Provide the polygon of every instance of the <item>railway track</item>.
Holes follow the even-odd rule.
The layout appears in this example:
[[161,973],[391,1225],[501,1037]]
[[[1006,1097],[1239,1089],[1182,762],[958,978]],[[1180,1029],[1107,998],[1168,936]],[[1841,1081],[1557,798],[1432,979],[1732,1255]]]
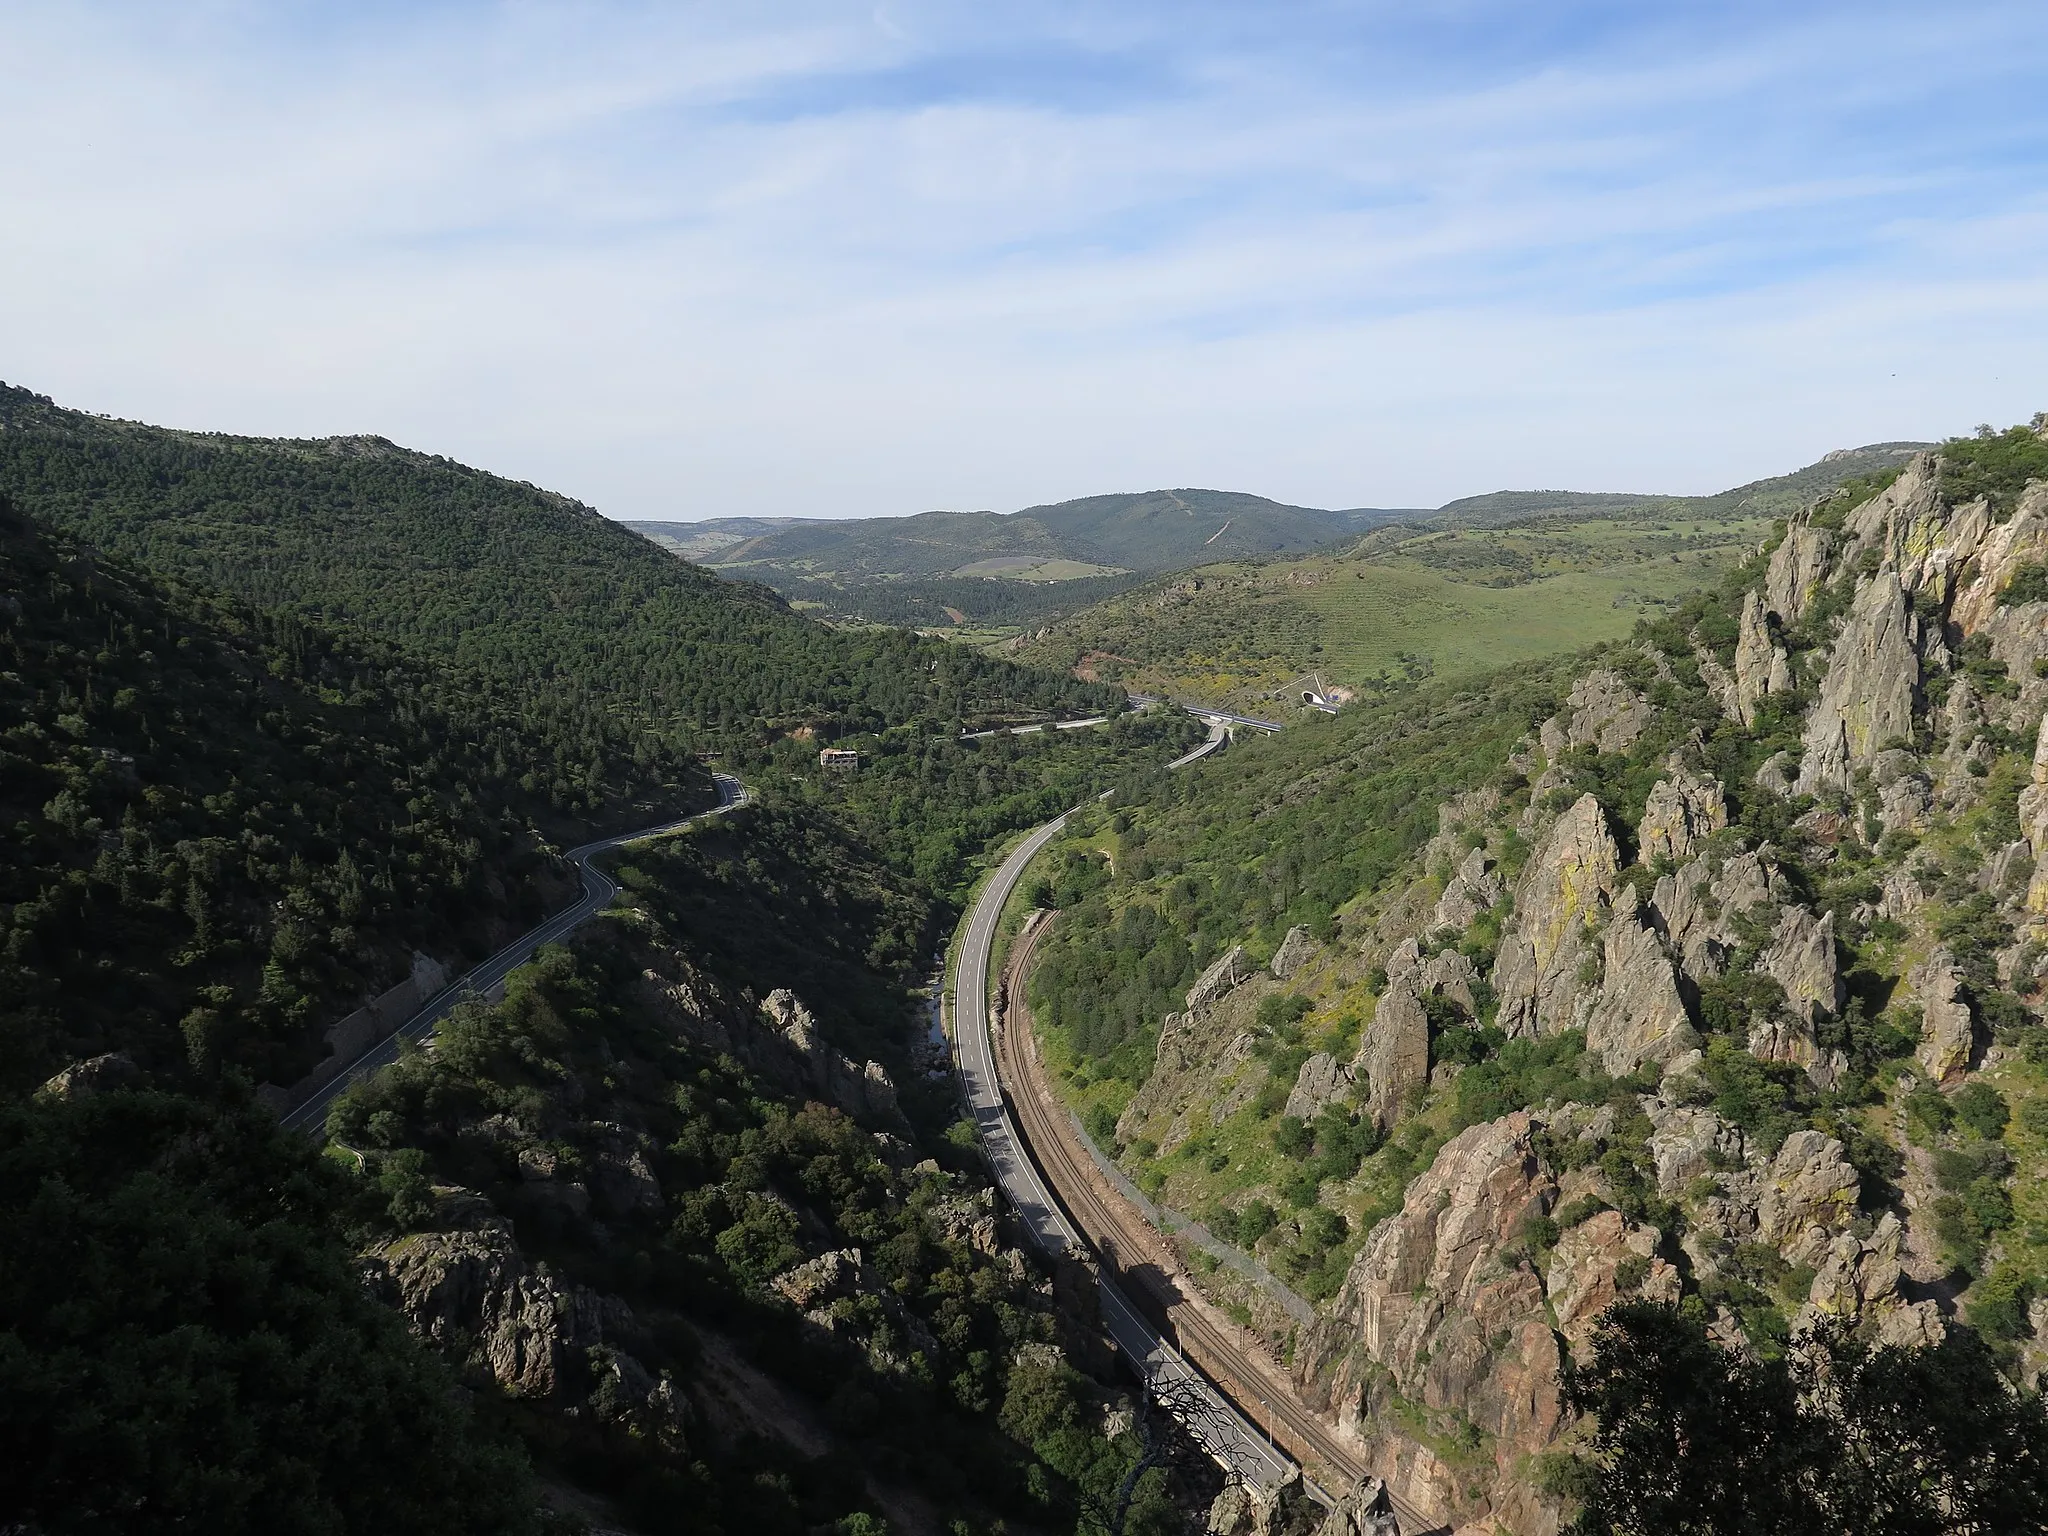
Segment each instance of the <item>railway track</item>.
[[[1283,1370],[1180,1279],[1180,1263],[1163,1237],[1104,1178],[1075,1134],[1070,1115],[1047,1083],[1022,987],[1036,944],[1051,925],[1040,925],[1008,960],[1001,995],[1008,1003],[993,1019],[998,1072],[1029,1152],[1072,1219],[1097,1252],[1105,1268],[1160,1333],[1175,1344],[1200,1371],[1245,1409],[1273,1443],[1325,1487],[1348,1488],[1370,1473],[1359,1451],[1298,1397]],[[1389,1492],[1402,1531],[1419,1534],[1444,1529]]]

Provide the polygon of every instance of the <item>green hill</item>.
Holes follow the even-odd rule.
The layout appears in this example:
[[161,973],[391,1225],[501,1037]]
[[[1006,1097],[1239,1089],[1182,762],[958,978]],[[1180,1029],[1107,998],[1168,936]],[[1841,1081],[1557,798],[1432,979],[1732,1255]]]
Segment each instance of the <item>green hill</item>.
[[[544,832],[576,832],[554,794],[555,756],[491,697],[457,698],[421,667],[354,648],[313,626],[165,583],[15,515],[0,505],[0,699],[0,825],[14,829],[0,869],[0,1074],[15,1084],[38,1082],[69,1060],[117,1050],[173,1077],[235,1069],[260,1081],[293,1082],[320,1059],[322,1027],[409,974],[414,951],[479,958],[566,895],[567,874],[545,849]],[[631,758],[571,765],[599,813],[632,822],[710,792],[695,767],[639,775]],[[630,784],[641,804],[609,794]]]
[[1425,518],[1378,527],[1346,548],[1278,559],[1202,565],[1129,587],[1023,633],[1028,617],[983,638],[1022,660],[1148,691],[1241,708],[1273,710],[1282,686],[1311,673],[1326,686],[1359,691],[1427,675],[1470,675],[1511,661],[1557,654],[1621,634],[1737,562],[1777,518],[1835,486],[1898,467],[1916,446],[1893,443],[1836,453],[1804,469],[1703,498],[1557,492],[1501,492],[1451,503]]
[[589,751],[636,754],[755,739],[797,723],[864,728],[920,717],[978,719],[1103,705],[1107,697],[1085,687],[889,632],[839,634],[794,614],[766,588],[724,581],[669,554],[575,500],[366,436],[292,441],[180,432],[67,411],[25,390],[0,387],[0,494],[99,547],[282,613],[394,643],[516,701],[521,714]]
[[[1185,489],[1099,496],[1023,509],[1015,513],[933,511],[903,518],[796,520],[762,531],[748,531],[749,519],[721,520],[714,524],[630,523],[627,527],[721,569],[740,571],[768,580],[828,578],[847,583],[885,579],[1000,573],[969,570],[1001,560],[1015,579],[1052,580],[1121,571],[1150,572],[1177,568],[1198,559],[1309,550],[1397,514],[1364,509],[1336,512],[1290,506],[1245,493]],[[1066,566],[1053,575],[1035,574],[1049,564]]]
[[[955,1140],[950,1086],[925,1060],[924,970],[983,845],[1183,751],[1200,729],[1182,716],[1124,715],[1100,731],[959,740],[954,720],[1116,703],[1116,694],[893,632],[840,633],[800,618],[763,590],[706,576],[564,499],[370,440],[282,443],[181,434],[85,418],[10,392],[0,433],[0,475],[36,513],[0,498],[0,1322],[0,1429],[8,1438],[0,1505],[36,1530],[84,1529],[114,1507],[148,1527],[533,1533],[580,1527],[539,1513],[535,1472],[571,1507],[644,1532],[870,1530],[940,1507],[982,1526],[1067,1527],[1112,1499],[1144,1447],[1106,1417],[1111,1395],[1072,1370],[1043,1276],[986,1221],[985,1174]],[[324,1157],[252,1101],[253,1082],[291,1082],[322,1055],[324,1027],[409,971],[416,950],[455,961],[499,946],[566,901],[572,881],[547,844],[668,816],[705,795],[693,745],[717,746],[758,792],[755,806],[705,834],[638,850],[619,876],[631,903],[517,974],[503,1003],[465,1007],[433,1043],[345,1099]],[[771,1282],[862,1247],[868,1280],[818,1329]],[[800,1042],[765,1034],[759,999],[798,988],[816,1023]],[[798,722],[843,735],[864,754],[858,775],[827,775]],[[1171,1516],[1157,1471],[1137,1491],[1148,1529]]]

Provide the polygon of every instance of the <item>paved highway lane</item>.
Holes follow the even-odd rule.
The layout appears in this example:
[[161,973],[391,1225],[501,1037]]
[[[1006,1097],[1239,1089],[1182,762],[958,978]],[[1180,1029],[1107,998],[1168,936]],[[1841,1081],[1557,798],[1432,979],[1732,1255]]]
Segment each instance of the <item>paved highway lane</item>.
[[[968,1105],[999,1183],[1037,1242],[1051,1254],[1086,1253],[1089,1247],[1033,1163],[1002,1094],[987,1014],[988,976],[993,941],[1005,904],[1030,862],[1065,827],[1065,815],[1036,829],[1013,850],[981,890],[968,916],[955,970],[954,1047]],[[1199,1402],[1198,1436],[1217,1459],[1249,1480],[1268,1487],[1293,1471],[1293,1463],[1271,1445],[1263,1432],[1156,1332],[1112,1281],[1105,1277],[1100,1286],[1104,1320],[1112,1337],[1149,1382],[1173,1396],[1188,1396]],[[1220,722],[1214,722],[1209,740],[1175,764],[1192,761],[1216,749],[1226,734]]]
[[561,939],[609,904],[618,886],[591,861],[599,854],[637,842],[677,832],[748,803],[748,793],[740,781],[726,774],[713,774],[720,800],[715,808],[678,820],[589,843],[569,851],[566,857],[577,866],[583,884],[580,899],[445,986],[393,1034],[363,1053],[356,1061],[282,1118],[282,1125],[320,1135],[329,1106],[350,1084],[396,1060],[401,1039],[419,1041],[429,1036],[438,1022],[460,1001],[489,992],[542,946]]

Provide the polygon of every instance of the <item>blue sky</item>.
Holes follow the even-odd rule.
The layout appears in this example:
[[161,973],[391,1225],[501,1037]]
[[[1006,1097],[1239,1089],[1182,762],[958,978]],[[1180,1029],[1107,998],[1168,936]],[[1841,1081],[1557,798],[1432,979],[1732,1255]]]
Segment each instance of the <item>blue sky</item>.
[[86,4],[7,6],[0,27],[0,376],[83,407],[177,425],[289,436],[368,431],[577,494],[615,516],[858,515],[1025,504],[1110,490],[1215,485],[1316,505],[1425,505],[1502,486],[1707,491],[1805,463],[1833,446],[1958,432],[2048,409],[2048,40],[2038,4],[1409,3],[832,5]]

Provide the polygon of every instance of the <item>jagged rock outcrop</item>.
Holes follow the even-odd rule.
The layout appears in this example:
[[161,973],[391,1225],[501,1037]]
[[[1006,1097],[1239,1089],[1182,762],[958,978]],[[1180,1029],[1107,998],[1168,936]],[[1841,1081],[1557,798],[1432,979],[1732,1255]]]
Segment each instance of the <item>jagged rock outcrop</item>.
[[1297,925],[1290,928],[1270,961],[1270,969],[1276,978],[1284,981],[1292,978],[1314,954],[1316,946],[1306,927]]
[[1392,1125],[1404,1103],[1427,1082],[1429,1066],[1428,1018],[1416,991],[1405,982],[1390,982],[1363,1031],[1360,1049],[1352,1065],[1352,1075],[1363,1077],[1366,1089],[1365,1110],[1383,1128]]
[[[2002,628],[2008,613],[2039,628],[2038,615],[2025,615],[2023,606],[2008,608],[2004,596],[2015,572],[2023,565],[2048,563],[2048,486],[2037,484],[2023,493],[2013,514],[2005,523],[1990,527],[1987,514],[1979,539],[1953,538],[1963,559],[1975,559],[1970,568],[1971,580],[1957,591],[1950,606],[1949,618],[1967,635]],[[2000,653],[1994,638],[1993,655]]]
[[1645,1109],[1653,1127],[1648,1146],[1656,1169],[1659,1193],[1667,1197],[1680,1196],[1695,1179],[1710,1173],[1743,1166],[1746,1161],[1746,1142],[1741,1130],[1710,1110],[1656,1099],[1645,1100]]
[[1729,825],[1724,792],[1719,782],[1682,770],[1652,785],[1638,829],[1638,859],[1647,866],[1662,858],[1679,865],[1692,858],[1705,838]]
[[762,1003],[762,1012],[776,1035],[793,1054],[808,1084],[823,1100],[858,1118],[893,1121],[901,1119],[893,1082],[879,1062],[857,1064],[830,1046],[809,1009],[789,989],[777,989]]
[[1867,1327],[1879,1344],[1916,1347],[1938,1343],[1947,1331],[1937,1304],[1931,1300],[1909,1303],[1899,1293],[1905,1230],[1895,1213],[1885,1212],[1866,1239],[1849,1232],[1838,1233],[1818,1268],[1806,1303],[1795,1322],[1795,1332],[1803,1332],[1822,1318]]
[[1587,1047],[1599,1053],[1608,1072],[1623,1076],[1646,1061],[1669,1062],[1701,1045],[1677,989],[1674,971],[1656,932],[1645,923],[1634,888],[1621,888],[1605,934],[1603,980],[1587,1014]]
[[769,1283],[771,1289],[799,1311],[806,1312],[876,1288],[865,1267],[864,1256],[858,1247],[827,1252],[775,1276]]
[[1604,754],[1624,752],[1640,737],[1651,721],[1654,707],[1620,675],[1604,667],[1591,671],[1577,681],[1567,701],[1568,715],[1564,730],[1566,743],[1573,746],[1591,745]]
[[1778,982],[1784,989],[1788,1006],[1810,1030],[1817,1015],[1833,1015],[1840,1010],[1842,985],[1838,975],[1833,912],[1819,917],[1805,906],[1789,905],[1784,908],[1770,944],[1759,957],[1758,969]]
[[1933,804],[1933,787],[1930,779],[1921,769],[1920,759],[1912,753],[1898,749],[1888,749],[1878,755],[1872,766],[1872,781],[1879,790],[1879,820],[1887,832],[1915,832],[1924,830],[1928,814]]
[[1494,861],[1484,848],[1472,848],[1448,881],[1435,909],[1434,928],[1464,928],[1499,901],[1504,893],[1502,883],[1494,868]]
[[1550,1444],[1566,1418],[1560,1383],[1563,1357],[1545,1312],[1545,1284],[1532,1267],[1502,1261],[1529,1217],[1549,1211],[1558,1187],[1534,1154],[1531,1115],[1519,1113],[1466,1130],[1443,1147],[1430,1169],[1410,1185],[1401,1212],[1376,1226],[1351,1264],[1341,1291],[1327,1316],[1308,1331],[1295,1362],[1296,1379],[1312,1404],[1338,1412],[1363,1437],[1368,1459],[1410,1503],[1438,1511],[1464,1502],[1460,1481],[1403,1433],[1393,1415],[1390,1391],[1427,1412],[1467,1416],[1488,1438],[1498,1471],[1489,1496],[1493,1513],[1519,1529],[1556,1529],[1555,1516],[1514,1476],[1523,1457]]
[[1312,1121],[1325,1107],[1349,1098],[1354,1086],[1351,1071],[1328,1052],[1315,1052],[1300,1068],[1284,1109],[1286,1115]]
[[975,1190],[950,1195],[932,1205],[927,1212],[941,1238],[961,1244],[986,1256],[995,1257],[1003,1250],[994,1188],[984,1186]]
[[1681,969],[1697,983],[1721,974],[1738,941],[1732,921],[1762,904],[1779,902],[1786,892],[1784,880],[1763,850],[1752,850],[1720,862],[1699,858],[1657,881],[1651,896],[1650,918],[1680,962]]
[[1918,626],[1896,571],[1888,565],[1859,583],[1853,607],[1834,645],[1821,693],[1808,716],[1801,769],[1795,787],[1801,793],[1849,789],[1854,769],[1868,764],[1895,739],[1911,739],[1920,677]]
[[2021,830],[2036,861],[2035,871],[2026,896],[2025,906],[2030,918],[2037,924],[2048,915],[2048,713],[2044,713],[2038,729],[2030,783],[2019,792],[2017,807]]
[[1802,618],[1813,596],[1826,578],[1832,535],[1803,517],[1794,519],[1771,556],[1760,595],[1763,608],[1786,623],[1795,623]]
[[1619,853],[1596,798],[1587,794],[1560,817],[1533,856],[1516,887],[1514,926],[1502,940],[1493,975],[1501,1027],[1511,1036],[1549,1034],[1573,1026],[1584,987],[1578,974],[1589,953],[1588,930],[1603,914],[1620,872]]
[[[1625,1294],[1647,1300],[1676,1304],[1682,1290],[1679,1270],[1656,1254],[1662,1234],[1653,1227],[1630,1227],[1620,1212],[1607,1209],[1562,1232],[1557,1242],[1547,1278],[1547,1294],[1560,1330],[1577,1352],[1588,1345],[1602,1313]],[[1647,1270],[1628,1294],[1617,1288],[1617,1271],[1631,1258],[1646,1261]]]
[[630,1308],[620,1299],[560,1282],[545,1265],[530,1264],[502,1220],[491,1220],[474,1229],[413,1233],[375,1246],[364,1258],[369,1290],[399,1310],[423,1338],[444,1351],[466,1350],[471,1363],[487,1371],[503,1390],[516,1398],[548,1398],[574,1394],[582,1379],[578,1364],[596,1347],[636,1343],[640,1332]]
[[1772,634],[1762,595],[1753,590],[1747,595],[1739,623],[1731,686],[1723,702],[1724,709],[1745,727],[1755,726],[1758,703],[1766,696],[1790,692],[1794,685],[1787,652]]
[[876,1062],[856,1063],[832,1047],[811,1010],[789,989],[776,989],[758,1007],[748,992],[736,1001],[723,993],[715,981],[673,951],[658,954],[658,964],[642,972],[643,997],[658,1017],[687,1038],[714,1051],[727,1051],[784,1085],[807,1092],[859,1119],[890,1124],[902,1122],[895,1087],[885,1068]]
[[114,1051],[74,1063],[58,1072],[41,1085],[37,1092],[38,1097],[56,1100],[74,1100],[137,1085],[142,1081],[142,1072],[130,1056]]
[[1186,993],[1191,1007],[1163,1018],[1152,1070],[1119,1118],[1116,1137],[1126,1144],[1148,1138],[1168,1152],[1196,1131],[1195,1115],[1217,1122],[1252,1100],[1265,1080],[1264,1066],[1252,1053],[1258,1042],[1256,1011],[1259,1000],[1276,992],[1279,984],[1265,967],[1252,967],[1238,946],[1218,958]]
[[1246,980],[1251,972],[1242,945],[1236,945],[1216,960],[1189,989],[1185,998],[1187,1010],[1192,1013],[1208,1007]]
[[1384,1481],[1374,1476],[1367,1476],[1342,1496],[1317,1528],[1314,1536],[1402,1536]]
[[1444,949],[1418,965],[1409,979],[1420,996],[1437,995],[1457,1005],[1469,1019],[1477,1018],[1478,1006],[1475,990],[1480,981],[1475,965],[1467,955],[1455,949]]
[[1756,1205],[1756,1228],[1759,1239],[1773,1246],[1791,1263],[1814,1265],[1830,1250],[1834,1237],[1854,1215],[1860,1188],[1859,1178],[1839,1142],[1811,1129],[1792,1133],[1761,1176]]
[[1205,1527],[1206,1536],[1307,1536],[1319,1522],[1320,1509],[1307,1494],[1298,1469],[1272,1486],[1250,1485],[1233,1476],[1212,1504]]
[[1922,1003],[1921,1041],[1915,1057],[1933,1083],[1950,1083],[1969,1069],[1975,1050],[1975,1028],[1962,974],[1949,951],[1940,947],[1909,974],[1909,981]]

